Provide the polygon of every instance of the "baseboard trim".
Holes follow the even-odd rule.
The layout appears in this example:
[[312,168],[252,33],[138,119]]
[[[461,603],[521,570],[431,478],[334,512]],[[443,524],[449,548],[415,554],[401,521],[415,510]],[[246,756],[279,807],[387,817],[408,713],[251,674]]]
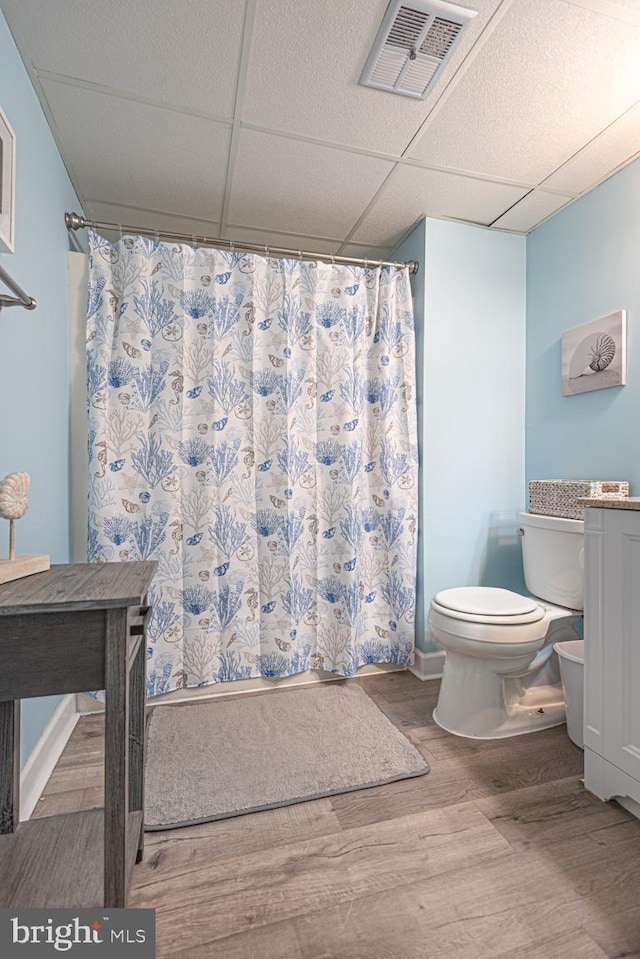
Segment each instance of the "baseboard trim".
[[67,694],[53,713],[36,745],[29,756],[20,776],[20,819],[24,821],[29,819],[59,758],[71,735],[79,718],[76,708],[75,695]]
[[416,677],[423,681],[441,678],[445,654],[444,650],[439,650],[426,653],[416,647],[414,664],[408,668]]
[[[227,699],[231,697],[254,694],[258,692],[273,691],[284,689],[318,685],[323,683],[344,681],[345,677],[320,670],[310,670],[284,678],[272,679],[257,677],[246,680],[225,682],[211,685],[178,690],[147,699],[147,706],[154,706],[164,704],[177,704],[222,698]],[[403,671],[406,667],[391,663],[366,664],[357,670],[355,677],[368,676],[391,672]],[[77,709],[80,714],[92,714],[104,711],[104,702],[82,694],[77,694]]]

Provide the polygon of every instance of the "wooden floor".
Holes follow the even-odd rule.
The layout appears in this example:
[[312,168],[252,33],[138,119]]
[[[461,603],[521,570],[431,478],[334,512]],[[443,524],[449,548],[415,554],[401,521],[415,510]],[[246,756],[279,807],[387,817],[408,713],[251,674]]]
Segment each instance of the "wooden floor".
[[[422,683],[409,673],[391,673],[358,681],[432,764],[429,775],[384,786],[218,822],[147,835],[146,860],[135,868],[130,905],[157,909],[158,956],[210,957],[214,959],[503,959],[589,959],[640,957],[640,823],[615,803],[602,804],[581,785],[582,753],[568,741],[564,727],[503,741],[481,742],[451,737],[433,724],[431,717],[439,683]],[[102,718],[83,717],[50,780],[35,815],[43,816],[102,804]]]

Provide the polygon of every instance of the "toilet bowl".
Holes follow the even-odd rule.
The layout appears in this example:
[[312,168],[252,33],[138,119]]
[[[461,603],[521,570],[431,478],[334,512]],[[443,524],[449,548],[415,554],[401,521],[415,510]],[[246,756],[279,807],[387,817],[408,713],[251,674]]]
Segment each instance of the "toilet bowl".
[[[538,596],[524,596],[509,590],[489,587],[465,587],[440,591],[431,602],[429,624],[431,636],[444,647],[446,654],[438,702],[433,714],[434,721],[445,730],[464,737],[482,739],[502,738],[532,732],[563,723],[565,719],[565,706],[557,656],[553,648],[556,642],[578,639],[575,626],[582,619],[582,522],[521,513],[525,575],[528,587],[532,579],[538,587]],[[572,606],[558,605],[558,598],[569,601]]]
[[[552,645],[557,641],[577,638],[574,626],[581,618],[580,613],[543,603],[500,589],[471,587],[440,592],[432,601],[429,619],[431,634],[447,650],[438,702],[433,714],[434,721],[447,731],[470,738],[491,739],[523,734],[563,723],[565,719],[564,700],[557,659]],[[495,612],[507,594],[514,613]],[[464,606],[463,610],[453,608],[455,604]]]

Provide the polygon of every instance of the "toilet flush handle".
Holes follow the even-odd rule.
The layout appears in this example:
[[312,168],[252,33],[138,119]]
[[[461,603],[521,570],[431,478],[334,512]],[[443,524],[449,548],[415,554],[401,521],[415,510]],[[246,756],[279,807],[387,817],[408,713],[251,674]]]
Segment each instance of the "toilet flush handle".
[[519,531],[520,536],[524,536],[525,535],[525,531],[523,527],[521,527],[520,526]]

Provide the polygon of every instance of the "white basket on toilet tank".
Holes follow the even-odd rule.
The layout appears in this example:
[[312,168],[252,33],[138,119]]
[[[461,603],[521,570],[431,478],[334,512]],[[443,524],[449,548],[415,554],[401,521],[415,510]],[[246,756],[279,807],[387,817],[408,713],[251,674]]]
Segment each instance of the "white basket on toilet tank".
[[583,604],[583,521],[523,513],[519,513],[526,585],[534,596],[525,596],[506,590],[483,587],[465,587],[439,592],[432,601],[429,619],[431,634],[446,650],[443,677],[434,719],[442,728],[465,737],[491,739],[531,732],[565,722],[565,707],[554,642],[578,638],[574,626],[581,619]]

